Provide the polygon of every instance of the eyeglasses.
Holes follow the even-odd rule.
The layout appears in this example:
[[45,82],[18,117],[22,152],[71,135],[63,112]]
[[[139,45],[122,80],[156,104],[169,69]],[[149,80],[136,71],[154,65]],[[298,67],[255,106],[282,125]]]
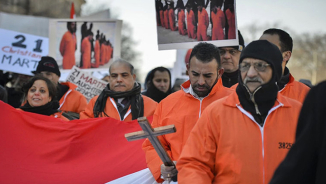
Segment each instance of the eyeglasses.
[[225,55],[227,52],[231,53],[229,54],[233,56],[236,55],[239,51],[235,49],[233,49],[229,50],[219,49],[219,52],[221,56]]
[[[253,65],[255,69],[256,71],[260,72],[264,72],[269,65],[270,67],[270,64],[259,62],[255,63],[253,63]],[[249,70],[249,69],[252,65],[251,63],[250,63],[243,62],[239,64],[239,69],[241,72],[245,72]]]

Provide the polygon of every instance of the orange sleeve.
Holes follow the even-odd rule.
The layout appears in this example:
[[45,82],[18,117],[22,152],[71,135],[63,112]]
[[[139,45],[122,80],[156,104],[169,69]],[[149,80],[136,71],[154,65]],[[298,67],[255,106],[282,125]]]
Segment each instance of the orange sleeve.
[[187,141],[184,147],[178,162],[177,161],[178,179],[178,184],[199,183],[212,183],[214,176],[213,172],[215,164],[215,159],[218,140],[215,140],[214,133],[212,133],[212,128],[210,122],[214,122],[216,125],[216,119],[210,117],[210,112],[207,108],[197,122],[195,126],[191,132]]
[[[152,145],[148,139],[146,139],[143,144],[142,147],[145,152],[146,157],[146,161],[147,165],[156,181],[160,183],[163,181],[160,177],[161,176],[160,167],[163,163]],[[156,109],[153,118],[152,127],[154,128],[162,126],[161,122],[162,120],[160,115],[162,110],[161,104],[159,104]],[[170,157],[171,157],[171,152],[167,142],[164,137],[165,136],[158,136],[158,138],[162,144],[162,145],[167,152]]]
[[99,96],[96,96],[92,98],[86,107],[84,111],[80,112],[80,119],[83,119],[94,118],[94,116],[93,109],[96,101],[98,97]]

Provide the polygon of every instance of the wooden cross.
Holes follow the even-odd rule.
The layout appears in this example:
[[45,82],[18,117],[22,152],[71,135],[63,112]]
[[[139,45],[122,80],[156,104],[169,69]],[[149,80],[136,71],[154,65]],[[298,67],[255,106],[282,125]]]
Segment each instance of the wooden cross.
[[157,137],[158,136],[162,135],[176,132],[175,126],[174,125],[170,125],[156,128],[153,129],[149,123],[148,122],[146,117],[142,117],[137,119],[139,124],[143,130],[143,131],[134,132],[126,134],[125,135],[125,136],[128,141],[132,141],[141,139],[148,138],[151,143],[158,154],[160,158],[163,162],[165,166],[175,166],[172,160],[166,151]]

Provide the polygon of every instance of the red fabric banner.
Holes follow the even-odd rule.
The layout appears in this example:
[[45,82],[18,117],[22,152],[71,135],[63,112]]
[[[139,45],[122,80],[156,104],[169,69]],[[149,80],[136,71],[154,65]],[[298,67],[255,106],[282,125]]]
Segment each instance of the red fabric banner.
[[[6,104],[0,101],[0,161],[0,183],[13,184],[32,184],[45,183],[49,184],[68,183],[88,184],[105,183],[110,181],[146,168],[145,155],[141,147],[143,140],[129,142],[125,139],[124,134],[141,130],[137,121],[125,122],[109,118],[101,118],[81,120],[75,120],[68,122],[51,117],[17,110]],[[151,116],[148,121],[153,121]]]

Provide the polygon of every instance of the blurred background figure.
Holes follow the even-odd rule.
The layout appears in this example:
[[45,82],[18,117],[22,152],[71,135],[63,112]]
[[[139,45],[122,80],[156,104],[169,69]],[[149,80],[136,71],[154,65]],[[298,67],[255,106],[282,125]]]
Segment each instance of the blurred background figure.
[[311,88],[313,86],[310,80],[306,79],[300,79],[299,82],[300,82]]
[[22,89],[26,103],[18,108],[21,109],[21,110],[34,113],[50,116],[68,121],[70,121],[68,119],[63,116],[61,112],[60,113],[58,109],[59,107],[59,103],[56,99],[56,94],[57,90],[54,84],[48,79],[44,77],[40,74],[39,74],[35,76],[22,87]]
[[186,79],[180,78],[176,78],[174,84],[172,88],[172,91],[175,92],[181,89],[181,84],[182,84],[188,80]]
[[169,70],[167,68],[163,67],[157,67],[150,71],[147,76],[145,80],[145,86],[146,92],[145,90],[142,94],[152,99],[157,102],[159,102],[170,94],[172,93],[171,84],[171,74]]

